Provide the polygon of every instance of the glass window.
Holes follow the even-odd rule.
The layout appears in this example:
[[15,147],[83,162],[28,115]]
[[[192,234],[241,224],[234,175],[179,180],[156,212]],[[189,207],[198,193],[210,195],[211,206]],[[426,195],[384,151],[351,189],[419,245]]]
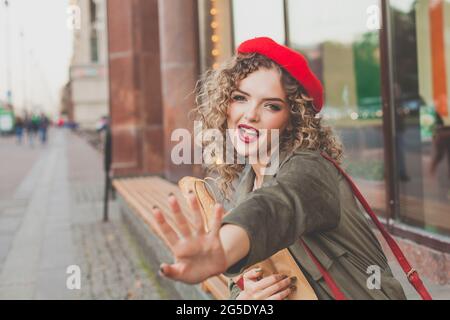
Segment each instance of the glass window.
[[244,41],[259,36],[268,36],[281,43],[285,43],[285,30],[284,7],[284,0],[233,0],[232,3],[233,10],[234,44],[237,46]]
[[391,0],[390,5],[393,70],[396,118],[395,134],[400,217],[403,221],[421,226],[428,230],[450,234],[450,126],[448,93],[450,89],[450,18],[450,1],[410,0]]
[[374,210],[381,214],[386,213],[385,196],[384,161],[384,140],[382,122],[382,101],[381,97],[379,32],[378,28],[381,18],[379,0],[318,0],[314,1],[300,0],[287,0],[288,30],[290,46],[302,53],[307,57],[313,70],[325,86],[325,106],[322,114],[329,125],[333,126],[345,146],[344,168],[352,175]]

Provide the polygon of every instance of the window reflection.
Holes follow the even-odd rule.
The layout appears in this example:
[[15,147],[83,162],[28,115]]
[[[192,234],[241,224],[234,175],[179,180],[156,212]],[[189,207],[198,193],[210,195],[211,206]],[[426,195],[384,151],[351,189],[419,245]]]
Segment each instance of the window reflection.
[[[346,152],[346,161],[344,165],[349,173],[354,177],[368,199],[369,203],[380,213],[385,213],[384,150],[382,123],[382,105],[381,96],[379,30],[370,29],[368,9],[375,5],[379,9],[379,2],[372,0],[345,0],[341,1],[329,0],[304,1],[288,0],[289,44],[307,57],[315,73],[319,76],[325,87],[325,107],[322,115],[336,130],[342,139]],[[375,18],[381,19],[378,9]]]
[[393,60],[396,125],[397,173],[400,195],[400,216],[403,221],[425,227],[427,230],[450,234],[450,161],[450,126],[448,93],[450,82],[450,47],[446,40],[450,34],[450,1],[441,1],[419,0],[414,1],[392,0],[390,4],[390,16],[392,27]]
[[285,43],[284,0],[233,0],[232,4],[233,8],[234,32],[235,46],[237,46],[244,41],[256,37],[263,36],[267,36],[272,38],[279,43]]

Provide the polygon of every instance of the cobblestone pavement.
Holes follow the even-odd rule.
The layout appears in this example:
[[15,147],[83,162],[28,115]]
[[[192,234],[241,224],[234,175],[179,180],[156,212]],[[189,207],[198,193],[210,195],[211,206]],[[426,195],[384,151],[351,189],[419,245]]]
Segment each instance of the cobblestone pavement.
[[77,244],[76,249],[77,260],[82,271],[82,287],[79,298],[86,299],[163,299],[167,297],[164,291],[159,287],[151,270],[147,268],[141,259],[139,250],[131,236],[121,220],[114,205],[110,205],[113,209],[107,223],[98,222],[103,218],[100,213],[102,208],[99,202],[92,203],[88,206],[97,208],[94,212],[80,208],[80,212],[84,211],[85,217],[79,217],[80,221],[72,225],[73,241]]
[[[155,275],[145,265],[138,249],[120,218],[118,207],[113,200],[110,204],[110,218],[108,223],[102,222],[103,174],[101,155],[78,136],[64,130],[52,129],[48,146],[36,145],[32,148],[27,145],[18,146],[12,137],[0,137],[0,152],[2,159],[0,170],[0,178],[8,183],[8,189],[2,184],[0,191],[0,299],[165,299],[170,298],[157,283]],[[80,266],[81,275],[81,290],[68,290],[66,283],[68,277],[67,268],[72,265]]]

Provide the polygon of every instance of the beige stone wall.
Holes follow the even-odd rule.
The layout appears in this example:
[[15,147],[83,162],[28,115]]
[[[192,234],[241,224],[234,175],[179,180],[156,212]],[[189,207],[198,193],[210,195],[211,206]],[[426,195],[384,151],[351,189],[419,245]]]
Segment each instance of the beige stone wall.
[[[74,52],[71,67],[72,92],[74,121],[78,123],[81,128],[93,128],[101,116],[108,115],[109,104],[108,67],[106,12],[106,0],[95,0],[96,6],[96,23],[92,25],[90,14],[90,0],[73,0],[73,4],[78,5],[81,10],[81,28],[74,31]],[[98,61],[96,62],[91,60],[91,33],[94,28],[97,30],[98,46]]]

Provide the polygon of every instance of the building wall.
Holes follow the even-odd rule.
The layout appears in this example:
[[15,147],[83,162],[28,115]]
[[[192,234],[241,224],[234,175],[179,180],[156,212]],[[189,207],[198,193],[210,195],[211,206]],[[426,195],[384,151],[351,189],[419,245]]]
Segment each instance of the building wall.
[[[107,39],[106,16],[106,0],[94,0],[96,7],[96,23],[91,23],[90,0],[74,0],[74,4],[79,6],[81,10],[81,29],[75,30],[74,39],[74,52],[71,65],[70,74],[72,87],[73,109],[74,121],[78,123],[82,129],[94,129],[96,124],[101,117],[109,114],[109,90],[107,60]],[[97,35],[98,61],[93,60],[91,52],[92,48],[91,35],[94,29],[97,30]]]
[[161,174],[164,169],[164,148],[163,117],[161,83],[159,33],[158,0],[134,0],[130,1],[116,0],[109,0],[107,8],[108,14],[110,87],[111,103],[110,108],[113,145],[112,169],[115,177],[145,174]]

